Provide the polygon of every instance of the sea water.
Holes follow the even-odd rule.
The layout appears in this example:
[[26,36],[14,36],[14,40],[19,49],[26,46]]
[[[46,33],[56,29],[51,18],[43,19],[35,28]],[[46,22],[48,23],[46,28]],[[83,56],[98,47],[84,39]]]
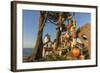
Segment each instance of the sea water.
[[31,55],[33,51],[32,52],[33,48],[23,48],[23,57],[30,56]]

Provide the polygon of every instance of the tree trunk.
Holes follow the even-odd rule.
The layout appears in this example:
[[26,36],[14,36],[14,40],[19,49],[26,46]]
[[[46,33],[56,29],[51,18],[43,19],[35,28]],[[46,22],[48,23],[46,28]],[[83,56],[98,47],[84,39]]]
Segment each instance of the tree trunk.
[[37,52],[35,58],[35,59],[39,60],[38,59],[42,58],[43,45],[42,38],[42,31],[43,31],[42,29],[41,33],[38,33],[37,40],[35,45],[35,49],[37,49]]
[[59,43],[61,32],[59,26],[56,33],[56,41],[55,50],[57,50]]
[[[39,21],[38,27],[38,31],[36,40],[34,49],[38,49],[36,51],[36,55],[34,55],[34,52],[29,59],[29,61],[33,61],[34,59],[38,59],[42,57],[43,44],[42,39],[42,34],[44,26],[45,14],[45,12],[40,12]],[[33,51],[34,51],[34,50],[33,49]]]
[[59,49],[58,48],[60,38],[61,34],[60,26],[61,28],[64,21],[63,17],[63,13],[61,13],[63,12],[59,13],[58,25],[56,26],[58,26],[56,34],[56,41],[55,50]]

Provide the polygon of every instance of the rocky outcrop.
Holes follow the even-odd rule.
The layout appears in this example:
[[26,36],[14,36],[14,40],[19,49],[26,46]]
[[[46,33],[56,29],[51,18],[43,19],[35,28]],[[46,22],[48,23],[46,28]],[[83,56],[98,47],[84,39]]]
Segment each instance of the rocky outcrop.
[[[91,24],[89,23],[85,24],[84,25],[80,27],[80,31],[78,35],[82,42],[84,43],[85,47],[87,47],[88,52],[89,50],[89,56],[91,53],[91,47],[92,49],[91,44]],[[84,36],[86,36],[86,39],[84,39]]]

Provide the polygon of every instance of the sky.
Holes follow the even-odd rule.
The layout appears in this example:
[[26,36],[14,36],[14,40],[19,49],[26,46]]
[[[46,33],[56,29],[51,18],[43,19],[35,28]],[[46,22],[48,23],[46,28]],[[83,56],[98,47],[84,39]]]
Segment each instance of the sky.
[[[24,48],[34,48],[34,45],[36,40],[38,28],[38,23],[39,15],[39,11],[29,10],[23,10],[23,14],[22,12],[23,16],[23,20],[22,18],[23,22],[23,26],[22,24],[23,28],[22,29],[23,37],[22,39],[23,43],[22,41],[23,47]],[[91,14],[89,13],[76,12],[75,15],[76,22],[77,28],[87,23],[91,23]],[[56,26],[55,28],[54,24],[51,23],[47,23],[44,28],[43,33],[43,39],[45,35],[47,32],[50,36],[52,40],[56,37],[56,33],[55,35],[56,29],[55,30]]]

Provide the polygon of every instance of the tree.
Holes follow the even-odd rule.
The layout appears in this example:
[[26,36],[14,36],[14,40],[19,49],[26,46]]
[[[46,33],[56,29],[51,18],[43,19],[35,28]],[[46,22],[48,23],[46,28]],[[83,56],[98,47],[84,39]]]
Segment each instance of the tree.
[[45,25],[46,17],[46,15],[47,13],[43,11],[40,11],[39,22],[38,27],[38,31],[36,40],[35,47],[33,48],[37,49],[36,57],[35,55],[34,57],[34,52],[29,59],[29,61],[33,61],[34,59],[38,59],[42,57],[42,52],[43,44],[42,39],[43,29]]
[[64,21],[63,15],[62,11],[60,14],[59,12],[59,17],[58,21],[57,26],[56,39],[56,43],[55,50],[57,50],[59,44],[59,40],[61,35],[61,31],[60,28],[61,28]]
[[36,56],[34,56],[34,53],[30,56],[29,61],[33,61],[35,59],[40,60],[38,59],[42,58],[42,53],[43,47],[42,36],[44,27],[47,21],[48,22],[49,22],[53,24],[58,27],[57,30],[56,34],[56,38],[57,42],[56,40],[56,46],[55,50],[57,50],[59,43],[59,41],[61,33],[60,26],[61,28],[63,23],[66,19],[66,17],[71,13],[67,12],[66,13],[64,12],[57,12],[47,11],[49,12],[44,11],[40,11],[39,22],[38,27],[38,31],[36,40],[35,47],[33,48],[37,49]]
[[63,26],[64,21],[66,21],[68,16],[72,15],[68,12],[49,12],[49,16],[48,19],[49,21],[57,26],[56,37],[56,44],[55,49],[56,51],[58,47],[61,34],[61,32],[60,28],[63,28],[64,24]]

